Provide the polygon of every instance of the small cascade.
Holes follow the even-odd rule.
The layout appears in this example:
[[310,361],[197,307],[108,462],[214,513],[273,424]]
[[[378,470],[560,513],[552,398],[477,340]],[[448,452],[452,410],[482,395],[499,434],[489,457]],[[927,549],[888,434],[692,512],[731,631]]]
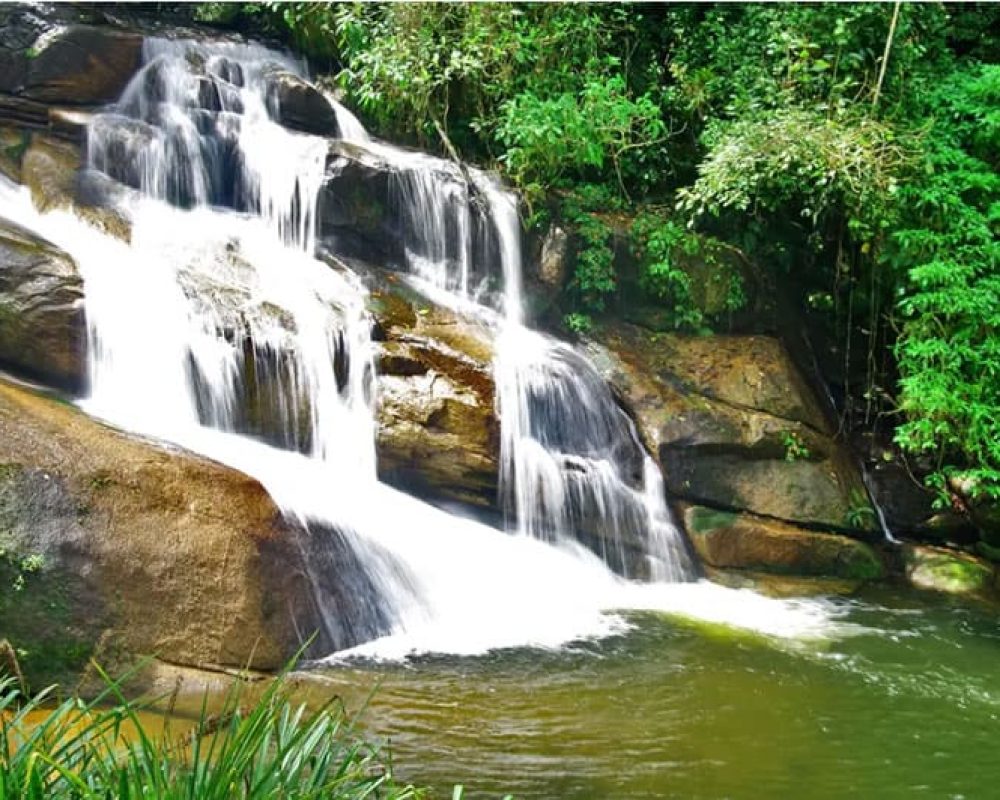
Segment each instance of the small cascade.
[[[406,247],[406,267],[412,275],[468,312],[472,302],[497,327],[495,377],[501,424],[501,495],[509,528],[546,542],[582,541],[616,571],[626,576],[673,580],[687,579],[695,571],[662,495],[663,484],[658,468],[642,447],[633,424],[591,363],[570,345],[528,329],[523,323],[521,233],[516,198],[491,176],[476,170],[460,170],[453,163],[373,141],[359,130],[357,119],[333,100],[341,130],[351,130],[353,140],[394,167],[394,197]],[[486,289],[491,283],[503,286],[499,295]],[[469,279],[472,273],[481,276],[477,289]]]
[[[0,177],[0,214],[50,240],[74,256],[84,280],[92,391],[80,404],[120,427],[180,445],[252,475],[263,484],[293,526],[318,606],[325,614],[324,646],[372,656],[400,657],[416,650],[469,654],[511,646],[555,647],[581,637],[607,634],[627,627],[621,609],[655,609],[734,624],[775,636],[824,636],[831,630],[831,610],[821,604],[777,601],[700,582],[682,582],[691,568],[667,509],[659,470],[642,448],[632,424],[592,365],[572,347],[524,327],[521,314],[519,225],[515,200],[488,177],[441,161],[369,141],[364,146],[385,156],[400,172],[397,199],[405,207],[412,271],[498,328],[496,379],[503,426],[503,490],[511,520],[524,535],[512,535],[436,508],[379,483],[376,476],[374,359],[366,290],[356,274],[315,259],[317,208],[329,141],[278,126],[268,86],[269,65],[301,75],[299,65],[259,46],[147,40],[143,64],[117,104],[94,117],[88,132],[89,167],[136,191],[116,194],[117,209],[132,222],[130,243],[111,237],[64,210],[37,213],[27,191]],[[342,133],[360,143],[368,137],[336,107]],[[626,581],[620,574],[649,577],[653,582]]]

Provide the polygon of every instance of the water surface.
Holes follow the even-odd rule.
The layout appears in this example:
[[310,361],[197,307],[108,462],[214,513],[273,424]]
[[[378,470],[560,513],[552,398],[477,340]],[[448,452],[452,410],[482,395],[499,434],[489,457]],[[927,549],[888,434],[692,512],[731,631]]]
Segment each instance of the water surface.
[[314,692],[337,692],[356,707],[378,681],[366,715],[371,730],[390,738],[396,767],[406,779],[435,787],[438,796],[449,796],[452,783],[463,782],[470,797],[497,797],[509,791],[519,798],[690,798],[995,797],[1000,780],[1000,760],[996,754],[1000,707],[1000,629],[995,610],[959,604],[940,597],[880,590],[859,600],[844,601],[846,619],[867,629],[833,640],[796,643],[644,613],[631,615],[632,629],[626,633],[557,650],[507,650],[471,658],[425,656],[394,664],[362,663],[324,669]]

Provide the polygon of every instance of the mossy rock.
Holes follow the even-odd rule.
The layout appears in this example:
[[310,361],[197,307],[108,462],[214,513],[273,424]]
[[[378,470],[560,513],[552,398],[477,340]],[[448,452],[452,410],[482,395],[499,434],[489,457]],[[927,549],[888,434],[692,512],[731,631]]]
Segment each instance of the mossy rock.
[[994,566],[987,561],[969,554],[943,548],[917,545],[905,545],[903,553],[904,568],[907,580],[916,587],[954,594],[985,594],[991,591],[995,578]]
[[[0,464],[0,640],[7,640],[15,653],[22,673],[31,688],[38,689],[54,683],[71,684],[86,666],[102,629],[105,615],[99,598],[83,581],[59,565],[58,542],[30,541],[18,529],[25,511],[24,496],[30,492],[35,498],[47,494],[46,504],[60,496],[65,489],[50,476],[14,463]],[[62,510],[71,516],[75,512],[73,506],[64,504]],[[50,507],[53,512],[59,504],[56,500]]]
[[694,548],[706,565],[720,569],[734,569],[785,575],[830,577],[856,581],[877,579],[885,575],[881,559],[869,544],[839,534],[806,530],[789,524],[744,513],[737,513],[699,506],[686,506],[683,516],[684,523]]
[[21,160],[30,143],[30,134],[25,130],[7,127],[0,127],[0,173],[16,183],[21,183]]

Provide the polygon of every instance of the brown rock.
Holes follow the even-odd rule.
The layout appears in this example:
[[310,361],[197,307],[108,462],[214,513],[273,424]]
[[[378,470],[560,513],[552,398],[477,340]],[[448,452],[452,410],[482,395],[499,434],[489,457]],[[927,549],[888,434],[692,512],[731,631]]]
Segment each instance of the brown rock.
[[499,424],[495,414],[491,340],[487,331],[401,288],[389,279],[373,292],[373,312],[384,341],[379,344],[378,367],[377,449],[380,477],[388,482],[438,500],[455,501],[483,508],[496,507],[499,451]]
[[[90,202],[86,192],[80,192],[84,185],[81,181],[81,153],[77,146],[69,142],[37,133],[32,135],[30,145],[24,154],[21,167],[21,181],[31,192],[33,203],[42,212],[60,208],[71,210],[90,224],[109,234],[126,241],[131,237],[131,223],[116,210],[100,202]],[[100,180],[100,176],[91,176],[91,183]]]
[[43,37],[36,46],[38,52],[29,61],[21,95],[37,101],[67,105],[95,105],[113,102],[117,99],[140,64],[142,48],[142,35],[115,30],[73,24],[50,37]]
[[302,561],[301,545],[261,486],[251,478],[201,458],[149,444],[103,426],[66,405],[0,381],[0,527],[8,548],[41,559],[42,569],[26,576],[24,589],[16,595],[0,595],[0,635],[38,655],[32,665],[36,683],[64,677],[80,666],[99,644],[105,659],[121,654],[155,654],[165,661],[196,666],[219,665],[265,669],[279,668],[314,630],[322,627]]
[[790,574],[866,580],[881,577],[884,571],[881,560],[868,545],[841,535],[806,530],[776,521],[697,506],[687,506],[684,510],[684,522],[695,550],[707,565],[717,568],[741,569]]
[[25,131],[11,127],[0,127],[0,174],[17,183],[21,182],[21,160],[24,152],[27,148],[30,141],[30,135]]
[[600,345],[591,346],[593,358],[631,408],[649,448],[658,454],[669,494],[697,503],[739,510],[799,523],[845,529],[876,530],[876,515],[869,502],[861,476],[840,445],[829,436],[820,409],[778,341],[759,336],[721,336],[693,337],[651,333],[630,324],[604,325],[595,336]]
[[21,228],[0,218],[0,362],[28,376],[74,391],[81,391],[86,379],[85,349],[86,343],[82,280],[73,259],[56,247]]
[[954,594],[987,594],[993,589],[995,578],[994,566],[987,560],[965,553],[944,548],[908,544],[903,547],[904,570],[907,580],[916,587]]
[[567,267],[568,235],[564,229],[556,225],[551,225],[542,242],[538,270],[538,278],[543,285],[552,289],[560,289],[565,281]]

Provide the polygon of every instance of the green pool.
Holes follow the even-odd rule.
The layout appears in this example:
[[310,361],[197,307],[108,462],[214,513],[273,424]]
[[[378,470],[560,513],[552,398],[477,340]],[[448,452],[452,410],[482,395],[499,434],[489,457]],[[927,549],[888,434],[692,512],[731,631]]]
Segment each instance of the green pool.
[[411,781],[432,786],[447,798],[453,783],[464,783],[468,797],[496,797],[510,791],[518,798],[832,798],[984,798],[1000,796],[1000,622],[996,609],[963,604],[942,597],[882,590],[840,603],[844,620],[859,626],[853,634],[811,643],[784,642],[693,624],[651,613],[633,615],[629,632],[555,651],[516,650],[469,658],[424,657],[397,664],[362,663],[323,669],[315,691],[340,693],[356,708],[377,682],[365,719],[373,732],[390,737],[397,771]]

